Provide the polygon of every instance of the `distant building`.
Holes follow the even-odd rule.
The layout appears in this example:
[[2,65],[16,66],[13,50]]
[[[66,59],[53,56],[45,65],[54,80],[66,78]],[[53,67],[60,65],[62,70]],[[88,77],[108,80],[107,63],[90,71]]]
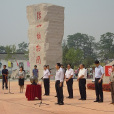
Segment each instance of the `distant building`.
[[3,65],[7,65],[7,69],[8,69],[10,74],[11,74],[11,68],[8,68],[8,60],[9,61],[13,63],[12,67],[12,71],[19,70],[19,67],[22,66],[23,66],[25,71],[28,72],[29,72],[29,68],[30,70],[29,65],[29,61],[27,57],[26,57],[24,53],[15,53],[10,55],[12,56],[11,59],[7,60],[6,61],[7,55],[7,53],[0,53],[0,75],[1,75],[3,67]]

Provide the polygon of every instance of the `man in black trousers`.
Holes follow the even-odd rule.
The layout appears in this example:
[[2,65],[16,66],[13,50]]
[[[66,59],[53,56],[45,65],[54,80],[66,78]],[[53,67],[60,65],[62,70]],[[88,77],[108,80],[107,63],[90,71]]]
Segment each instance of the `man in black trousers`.
[[61,64],[59,63],[57,63],[55,67],[56,67],[56,74],[55,78],[56,84],[57,98],[57,104],[62,105],[64,105],[63,98],[63,86],[64,74],[63,70],[59,67],[61,67]]
[[96,66],[95,71],[95,88],[96,96],[96,100],[93,102],[97,102],[102,103],[103,101],[103,94],[102,85],[102,81],[104,74],[104,70],[102,66],[100,64],[98,60],[96,60],[95,63]]
[[67,88],[69,95],[67,98],[72,99],[73,97],[73,77],[74,73],[73,69],[72,69],[70,64],[67,65],[67,70],[65,74],[66,81],[67,87]]
[[44,65],[44,69],[43,74],[44,84],[45,94],[43,95],[49,96],[50,90],[49,92],[50,88],[50,81],[49,77],[50,79],[50,74],[49,70],[48,70],[46,65]]
[[4,89],[4,82],[5,84],[5,88],[8,89],[8,70],[6,69],[6,65],[3,66],[2,75],[2,89]]
[[84,64],[80,64],[80,69],[78,75],[77,81],[79,81],[79,89],[81,98],[78,100],[86,100],[86,83],[87,71],[84,67]]

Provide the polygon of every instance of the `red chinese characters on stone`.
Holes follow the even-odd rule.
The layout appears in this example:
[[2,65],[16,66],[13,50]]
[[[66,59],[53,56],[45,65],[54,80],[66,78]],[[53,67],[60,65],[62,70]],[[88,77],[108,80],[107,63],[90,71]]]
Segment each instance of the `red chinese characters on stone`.
[[39,33],[37,33],[37,38],[38,40],[41,39],[41,34]]
[[41,49],[41,46],[39,45],[36,46],[36,50],[38,53]]
[[37,56],[36,60],[36,64],[41,64],[41,60],[40,56]]
[[38,12],[37,13],[37,20],[41,19],[41,11],[40,11]]
[[42,26],[40,23],[39,25],[35,26],[38,28]]

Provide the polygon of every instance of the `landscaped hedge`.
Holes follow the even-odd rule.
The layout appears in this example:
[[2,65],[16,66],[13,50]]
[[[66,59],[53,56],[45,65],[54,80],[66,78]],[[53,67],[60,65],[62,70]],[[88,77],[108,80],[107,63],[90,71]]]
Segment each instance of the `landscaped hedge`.
[[2,75],[0,75],[0,79],[2,79]]
[[[102,88],[103,86],[103,91],[108,91],[109,93],[111,89],[110,88],[110,84],[103,84]],[[88,89],[95,90],[95,84],[93,83],[88,83],[87,86]]]

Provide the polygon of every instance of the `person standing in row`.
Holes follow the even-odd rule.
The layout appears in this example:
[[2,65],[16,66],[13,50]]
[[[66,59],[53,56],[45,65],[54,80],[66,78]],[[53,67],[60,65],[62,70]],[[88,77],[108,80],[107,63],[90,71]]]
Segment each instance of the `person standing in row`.
[[[64,80],[65,78],[65,70],[63,65],[61,63],[61,69],[63,70],[64,76]],[[63,80],[63,84],[64,86],[64,82]]]
[[51,70],[48,64],[47,66],[48,71],[49,69],[49,71],[51,75]]
[[23,69],[23,67],[20,67],[20,69],[18,73],[19,83],[20,89],[20,93],[23,93],[24,86],[24,82],[25,72]]
[[38,78],[38,72],[39,74],[37,67],[37,65],[34,65],[34,67],[33,72],[32,70],[33,76],[34,76]]
[[[65,79],[65,70],[63,65],[61,63],[61,65],[60,69],[63,70],[64,75],[64,79]],[[56,96],[54,97],[57,97],[57,89],[56,92]],[[56,82],[55,84],[55,90],[56,88]],[[64,80],[63,81],[63,86],[64,84]]]
[[23,69],[23,67],[20,67],[20,69],[18,73],[19,83],[20,89],[20,93],[23,93],[24,86],[24,82],[25,72]]
[[110,80],[111,90],[111,96],[112,100],[111,104],[113,104],[114,106],[114,65],[112,65],[112,71],[110,75],[110,79],[109,77]]
[[86,83],[87,71],[84,67],[84,64],[80,64],[80,69],[78,75],[77,81],[79,81],[79,89],[81,98],[78,100],[86,100]]
[[65,70],[63,65],[61,63],[61,67],[65,75]]
[[72,69],[70,64],[67,65],[67,70],[65,74],[66,81],[67,87],[67,88],[69,95],[67,98],[71,98],[69,99],[73,98],[73,77],[74,73],[73,69]]
[[95,88],[96,96],[96,100],[93,102],[97,102],[102,103],[103,101],[103,92],[102,85],[102,81],[104,74],[104,70],[102,66],[100,64],[98,60],[96,60],[95,63],[96,66],[95,71]]
[[8,69],[6,69],[6,65],[3,66],[2,75],[2,89],[4,89],[4,82],[5,84],[5,88],[8,89]]
[[43,95],[49,96],[49,92],[50,93],[49,91],[50,87],[50,81],[49,77],[50,79],[50,74],[49,70],[48,70],[46,65],[44,65],[44,69],[43,74],[44,84],[45,94]]
[[64,105],[63,98],[63,83],[64,75],[63,70],[59,67],[61,67],[61,64],[59,63],[57,63],[55,67],[56,67],[56,74],[55,78],[56,84],[57,98],[57,104],[62,105]]

